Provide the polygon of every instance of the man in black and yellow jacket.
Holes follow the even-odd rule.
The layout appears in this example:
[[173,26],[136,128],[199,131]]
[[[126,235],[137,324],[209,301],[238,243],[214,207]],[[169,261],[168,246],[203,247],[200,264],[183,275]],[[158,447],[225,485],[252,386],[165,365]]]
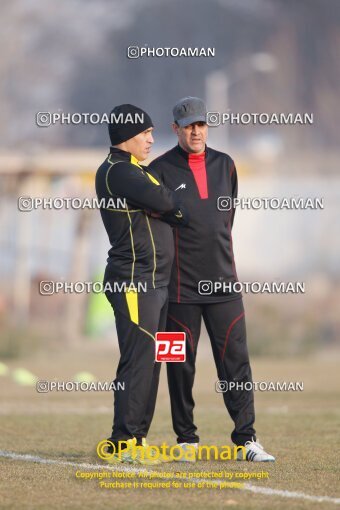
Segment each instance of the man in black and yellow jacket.
[[[126,104],[115,107],[111,114],[115,120],[109,124],[109,132],[112,146],[107,157],[98,170],[96,176],[96,190],[98,198],[105,201],[105,206],[99,210],[111,244],[104,279],[104,285],[110,289],[105,293],[114,310],[120,353],[120,358],[115,383],[124,383],[124,391],[116,391],[114,398],[114,420],[110,439],[115,445],[120,441],[134,440],[140,446],[148,432],[153,417],[158,387],[160,364],[155,362],[155,352],[154,337],[156,332],[165,330],[168,300],[168,287],[174,254],[173,237],[170,225],[184,226],[186,219],[176,194],[162,185],[138,163],[148,157],[153,141],[152,133],[153,127],[151,119],[147,113],[132,105]],[[115,293],[115,283],[120,285],[119,291]]]

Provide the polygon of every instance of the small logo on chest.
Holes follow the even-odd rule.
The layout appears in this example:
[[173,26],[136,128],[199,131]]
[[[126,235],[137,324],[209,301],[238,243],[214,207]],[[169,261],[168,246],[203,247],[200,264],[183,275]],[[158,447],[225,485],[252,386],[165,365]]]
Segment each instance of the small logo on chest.
[[175,190],[176,191],[180,189],[186,189],[186,183],[183,183],[179,185]]

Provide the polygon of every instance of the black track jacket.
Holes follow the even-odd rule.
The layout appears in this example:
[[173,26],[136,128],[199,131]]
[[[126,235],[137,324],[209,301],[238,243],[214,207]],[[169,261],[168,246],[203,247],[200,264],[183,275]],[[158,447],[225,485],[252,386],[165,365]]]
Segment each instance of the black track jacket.
[[[104,278],[104,283],[125,283],[131,287],[139,282],[146,282],[147,289],[168,286],[174,253],[172,230],[166,221],[179,225],[185,224],[186,219],[180,208],[179,197],[160,183],[141,166],[131,154],[111,146],[110,153],[96,172],[96,191],[99,200],[105,199],[105,207],[100,208],[101,216],[111,244],[111,248],[108,253],[107,265]],[[122,208],[122,200],[126,201]]]
[[149,166],[149,171],[169,188],[177,194],[187,209],[189,216],[189,223],[185,229],[174,228],[175,256],[170,283],[169,292],[170,302],[179,303],[214,303],[239,298],[241,293],[231,293],[222,289],[210,294],[201,295],[198,291],[199,282],[203,280],[223,283],[238,281],[234,260],[231,231],[235,212],[234,207],[227,211],[218,210],[218,196],[237,198],[237,174],[233,160],[228,155],[207,147],[204,153],[199,155],[187,153],[178,145],[152,162]]

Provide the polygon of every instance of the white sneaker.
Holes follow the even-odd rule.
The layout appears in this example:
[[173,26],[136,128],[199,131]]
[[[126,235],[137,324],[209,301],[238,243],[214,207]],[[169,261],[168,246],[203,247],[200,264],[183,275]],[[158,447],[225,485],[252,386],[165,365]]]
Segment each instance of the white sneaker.
[[253,441],[247,441],[244,446],[246,454],[244,459],[243,450],[238,450],[237,456],[237,460],[244,460],[256,462],[275,462],[275,457],[271,455],[266,452],[261,444],[257,441],[251,440]]
[[[198,449],[198,443],[178,443],[177,445],[178,449],[176,449],[176,453],[173,459],[174,460],[180,462],[196,462],[196,458]],[[181,448],[182,454],[180,458],[178,458],[180,453],[177,453]]]

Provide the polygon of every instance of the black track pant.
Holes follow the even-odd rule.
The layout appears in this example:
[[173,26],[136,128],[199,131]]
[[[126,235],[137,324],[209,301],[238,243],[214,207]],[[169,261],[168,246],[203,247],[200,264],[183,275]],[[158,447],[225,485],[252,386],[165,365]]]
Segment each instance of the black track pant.
[[114,416],[111,440],[115,442],[135,437],[138,439],[146,437],[153,417],[158,388],[161,364],[155,362],[155,342],[154,338],[156,331],[165,331],[168,301],[167,286],[156,289],[149,290],[145,293],[126,293],[106,294],[114,310],[120,353],[120,358],[115,381],[115,387],[118,383],[124,383],[125,387],[124,391],[118,389],[114,394]]
[[[194,402],[192,392],[195,374],[195,364],[198,342],[200,334],[202,315],[210,338],[219,380],[241,382],[252,381],[252,377],[247,347],[245,322],[242,298],[236,300],[212,304],[170,304],[168,312],[167,331],[184,331],[186,335],[186,363],[167,363],[168,382],[170,394],[173,425],[179,443],[186,442],[192,443],[199,441],[193,419]],[[234,389],[223,393],[224,403],[235,425],[231,438],[236,445],[242,445],[256,435],[253,426],[255,419],[253,391]]]

